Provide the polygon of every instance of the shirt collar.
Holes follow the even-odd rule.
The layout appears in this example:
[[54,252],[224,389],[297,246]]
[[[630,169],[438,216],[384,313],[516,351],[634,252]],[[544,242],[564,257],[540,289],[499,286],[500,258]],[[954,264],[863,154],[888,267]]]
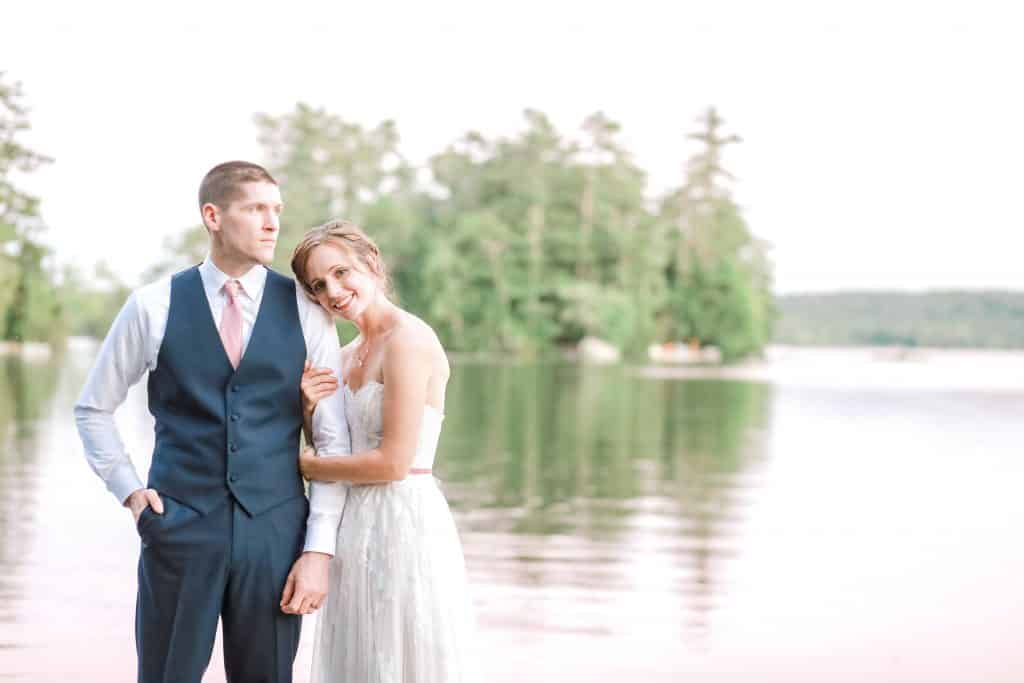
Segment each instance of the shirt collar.
[[[199,267],[200,274],[205,289],[211,294],[219,294],[227,281],[232,278],[222,272],[213,262],[208,255]],[[237,278],[245,295],[254,301],[258,299],[266,282],[267,270],[263,265],[255,265],[245,274]]]

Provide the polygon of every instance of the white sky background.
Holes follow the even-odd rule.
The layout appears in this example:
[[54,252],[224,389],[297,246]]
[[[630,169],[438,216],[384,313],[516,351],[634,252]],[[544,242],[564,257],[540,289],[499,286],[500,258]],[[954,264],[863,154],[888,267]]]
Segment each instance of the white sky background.
[[90,265],[102,258],[130,282],[159,257],[163,238],[198,222],[195,197],[199,180],[212,164],[235,158],[260,159],[252,113],[287,113],[301,100],[370,126],[388,117],[397,120],[405,155],[418,164],[472,128],[490,135],[516,132],[526,106],[544,111],[567,134],[597,109],[624,125],[621,139],[650,174],[652,192],[678,185],[688,148],[684,139],[699,112],[714,104],[744,142],[726,160],[738,179],[733,189],[755,234],[773,243],[778,292],[857,289],[1024,288],[1024,226],[1020,206],[1024,161],[1023,19],[1012,3],[874,2],[446,2],[219,3],[185,0],[157,9],[147,3],[15,1],[0,12],[0,70],[23,83],[34,129],[24,139],[57,161],[19,183],[42,197],[49,239],[61,261]]

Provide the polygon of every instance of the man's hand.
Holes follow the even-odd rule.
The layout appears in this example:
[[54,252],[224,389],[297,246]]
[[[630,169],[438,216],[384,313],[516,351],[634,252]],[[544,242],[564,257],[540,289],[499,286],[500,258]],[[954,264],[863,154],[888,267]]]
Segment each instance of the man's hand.
[[146,507],[150,507],[158,514],[163,514],[164,508],[162,501],[156,491],[152,489],[138,489],[129,495],[125,501],[124,506],[129,508],[133,515],[135,522],[137,523],[142,512]]
[[326,597],[328,588],[330,555],[316,552],[304,552],[295,562],[287,578],[280,605],[283,612],[289,614],[310,614],[321,606]]

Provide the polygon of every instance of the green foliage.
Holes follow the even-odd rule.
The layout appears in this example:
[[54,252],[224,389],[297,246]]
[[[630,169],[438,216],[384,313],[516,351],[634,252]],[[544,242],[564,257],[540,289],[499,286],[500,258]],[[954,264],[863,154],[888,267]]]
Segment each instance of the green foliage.
[[[42,341],[60,345],[69,334],[103,337],[129,291],[103,264],[98,265],[89,279],[71,267],[58,274],[53,270],[51,249],[39,242],[43,227],[39,218],[39,200],[19,189],[15,182],[15,175],[29,173],[52,160],[21,145],[16,138],[29,128],[26,108],[21,103],[23,94],[19,83],[8,84],[0,71],[0,338],[12,341]],[[180,245],[175,244],[169,253],[181,254]]]
[[61,305],[49,266],[49,249],[39,243],[38,234],[42,228],[38,215],[39,199],[19,189],[15,183],[15,174],[32,172],[50,159],[27,148],[18,141],[19,135],[29,129],[27,110],[21,102],[23,95],[20,83],[6,83],[4,73],[0,71],[0,338],[13,341],[38,340],[60,342],[65,335]]
[[61,301],[50,274],[44,267],[44,260],[50,250],[24,237],[18,244],[18,250],[14,260],[18,274],[11,304],[7,307],[3,322],[3,339],[15,341],[39,340],[53,343],[61,341],[67,336]]
[[[652,214],[645,196],[646,176],[618,140],[619,126],[600,112],[587,118],[575,140],[565,139],[544,114],[526,109],[524,130],[516,136],[491,139],[474,130],[429,160],[429,181],[407,164],[399,152],[397,127],[389,120],[369,129],[300,103],[292,113],[256,116],[268,167],[283,186],[287,209],[281,242],[294,245],[304,231],[331,218],[345,217],[362,224],[381,246],[403,305],[431,322],[451,350],[491,351],[533,356],[593,335],[605,339],[633,354],[641,354],[651,342],[682,334],[702,344],[720,344],[727,359],[757,352],[764,343],[770,303],[770,267],[727,192],[714,184],[725,174],[719,163],[722,145],[738,140],[717,135],[721,120],[711,111],[707,130],[693,134],[705,147],[688,162],[693,178],[664,205],[672,208]],[[279,253],[277,267],[287,269],[288,252]],[[699,260],[672,258],[698,251]]]
[[[600,112],[588,117],[573,138],[564,137],[543,113],[526,109],[524,129],[515,136],[490,138],[473,131],[429,159],[428,169],[415,169],[402,157],[394,121],[367,128],[301,102],[289,114],[255,116],[268,169],[282,185],[286,210],[275,267],[288,272],[291,248],[306,230],[331,218],[347,218],[363,225],[381,246],[402,305],[431,322],[450,350],[502,352],[534,357],[594,335],[638,356],[654,341],[685,338],[694,344],[718,344],[727,360],[760,351],[770,324],[770,269],[762,243],[753,238],[722,180],[728,176],[720,164],[722,147],[739,139],[719,135],[721,121],[712,110],[694,137],[703,146],[689,161],[687,182],[653,212],[646,194],[646,176],[619,141],[619,125]],[[7,338],[50,338],[67,332],[101,336],[127,292],[109,273],[99,273],[89,282],[74,270],[65,271],[59,293],[47,269],[47,252],[30,237],[38,202],[12,188],[7,170],[29,170],[45,159],[11,142],[4,147],[3,234],[13,243],[0,260],[0,281],[11,294],[0,310]],[[165,242],[165,257],[144,275],[147,281],[201,260],[209,239],[198,225]],[[21,91],[7,87],[0,91],[9,113],[3,124],[8,140],[28,125],[16,100]]]
[[939,291],[926,293],[884,292],[880,291],[790,295],[780,297],[778,302],[781,315],[774,338],[774,342],[798,345],[857,345],[998,348],[1024,348],[1024,293],[1004,291],[971,292]]
[[723,122],[714,109],[710,109],[700,121],[703,129],[689,136],[703,146],[686,163],[689,174],[684,185],[663,202],[661,213],[664,220],[675,227],[667,276],[672,285],[667,311],[669,338],[686,339],[696,346],[715,345],[727,362],[758,353],[769,338],[774,317],[772,298],[772,269],[767,254],[767,244],[753,236],[725,184],[732,176],[720,166],[724,147],[739,142],[738,136],[723,136],[718,132]]
[[66,267],[63,272],[59,292],[65,316],[65,325],[69,334],[97,338],[101,338],[106,335],[114,319],[130,293],[130,289],[114,275],[107,265],[101,262],[94,269],[89,278],[73,267]]
[[[280,240],[283,245],[295,245],[305,231],[332,218],[343,217],[363,225],[370,216],[380,220],[409,219],[397,204],[412,182],[413,172],[398,153],[399,136],[394,122],[386,121],[371,129],[344,120],[334,114],[299,103],[293,112],[277,117],[261,114],[255,116],[260,143],[264,150],[267,168],[284,189],[286,212]],[[278,250],[274,266],[288,273],[291,254],[289,249]],[[385,237],[400,237],[389,230],[393,223],[388,223]]]

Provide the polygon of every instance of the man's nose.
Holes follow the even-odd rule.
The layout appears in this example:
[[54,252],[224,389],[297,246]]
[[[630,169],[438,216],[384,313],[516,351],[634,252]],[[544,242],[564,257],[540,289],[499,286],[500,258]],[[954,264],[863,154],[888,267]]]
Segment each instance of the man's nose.
[[280,224],[280,219],[276,212],[272,211],[268,211],[264,217],[264,223],[263,230],[271,232],[278,232]]

